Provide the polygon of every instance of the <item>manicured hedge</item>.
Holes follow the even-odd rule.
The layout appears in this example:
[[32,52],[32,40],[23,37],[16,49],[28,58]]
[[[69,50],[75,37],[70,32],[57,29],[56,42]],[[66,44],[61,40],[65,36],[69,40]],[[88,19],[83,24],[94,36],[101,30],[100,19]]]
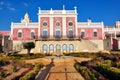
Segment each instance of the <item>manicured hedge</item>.
[[43,68],[44,65],[41,63],[35,63],[35,69],[34,67],[35,71],[34,72],[28,73],[24,76],[19,79],[20,80],[35,80],[35,78],[41,68]]
[[79,52],[77,53],[73,53],[65,54],[63,55],[68,56],[81,57],[89,58],[93,58],[97,57],[97,53],[93,53],[83,52]]
[[1,59],[0,60],[0,66],[4,66],[9,64],[11,63],[5,60]]
[[75,63],[74,66],[77,71],[81,73],[80,74],[86,79],[84,80],[97,80],[97,78],[96,78],[94,73],[90,71],[91,70],[84,66],[81,66],[77,63]]
[[0,73],[0,77],[5,78],[7,75],[8,74],[4,71],[1,71]]
[[110,79],[110,80],[114,80],[112,79],[116,80],[120,80],[120,69],[113,67],[109,67],[111,66],[104,64],[100,63],[96,65],[95,68],[95,69],[106,77]]
[[30,56],[27,54],[19,54],[15,55],[11,55],[7,57],[10,59],[15,60],[23,60],[28,59],[26,60],[30,59],[41,58],[45,56],[44,54],[31,54],[31,56]]

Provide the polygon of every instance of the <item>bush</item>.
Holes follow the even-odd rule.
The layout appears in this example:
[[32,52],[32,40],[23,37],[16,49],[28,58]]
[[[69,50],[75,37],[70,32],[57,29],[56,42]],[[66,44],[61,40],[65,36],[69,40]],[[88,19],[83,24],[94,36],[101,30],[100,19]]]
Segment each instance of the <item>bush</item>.
[[1,51],[0,49],[0,53],[3,53],[2,49]]
[[44,54],[29,54],[32,56],[30,56],[27,54],[19,54],[15,55],[11,55],[7,57],[10,59],[15,60],[25,60],[28,59],[26,60],[30,59],[41,58],[45,56]]
[[120,62],[119,62],[117,63],[116,64],[117,68],[120,68]]
[[1,71],[0,74],[1,77],[4,78],[8,75],[7,74],[5,71]]
[[35,71],[34,72],[28,73],[24,76],[19,79],[20,80],[35,80],[35,78],[39,71],[44,65],[41,63],[35,63],[35,69],[34,67]]
[[43,63],[35,63],[35,68],[39,70],[42,68],[43,68],[44,64],[43,66]]
[[44,55],[46,56],[51,56],[53,55],[48,53],[46,54]]
[[87,67],[83,66],[81,66],[77,63],[75,63],[74,66],[77,71],[81,73],[81,74],[85,79],[86,80],[97,80],[94,73],[90,71]]
[[0,59],[0,66],[4,66],[8,64],[9,64],[9,62],[2,59]]
[[115,79],[113,80],[119,80],[120,78],[120,69],[113,67],[109,67],[111,66],[104,64],[100,63],[96,65],[95,69],[106,77],[110,79],[111,80]]
[[23,77],[22,77],[18,80],[34,80],[36,75],[36,73],[34,72],[30,73],[28,73]]
[[85,52],[76,52],[78,53],[74,53],[64,54],[66,56],[70,56],[79,57],[92,58],[96,58],[97,57],[97,53],[93,53]]
[[13,70],[12,68],[13,72],[17,72],[17,66],[13,66]]
[[109,65],[107,66],[112,66],[112,61],[110,60],[104,60],[104,64]]

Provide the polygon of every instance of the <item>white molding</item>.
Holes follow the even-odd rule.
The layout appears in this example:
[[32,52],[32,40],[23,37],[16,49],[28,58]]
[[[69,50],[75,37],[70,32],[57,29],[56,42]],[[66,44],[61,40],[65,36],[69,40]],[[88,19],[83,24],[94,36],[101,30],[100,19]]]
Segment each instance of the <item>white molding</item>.
[[28,27],[24,26],[20,27],[22,26],[15,26],[11,28],[38,28],[38,26],[36,27],[33,26],[31,27],[26,26]]

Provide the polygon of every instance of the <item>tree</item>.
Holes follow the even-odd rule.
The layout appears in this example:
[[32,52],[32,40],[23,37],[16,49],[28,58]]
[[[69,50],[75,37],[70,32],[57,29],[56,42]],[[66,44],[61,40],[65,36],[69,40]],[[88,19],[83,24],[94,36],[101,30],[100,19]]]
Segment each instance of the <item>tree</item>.
[[30,53],[31,49],[35,47],[35,43],[33,42],[26,42],[28,43],[23,43],[24,50],[25,49],[27,49],[27,54],[30,55]]

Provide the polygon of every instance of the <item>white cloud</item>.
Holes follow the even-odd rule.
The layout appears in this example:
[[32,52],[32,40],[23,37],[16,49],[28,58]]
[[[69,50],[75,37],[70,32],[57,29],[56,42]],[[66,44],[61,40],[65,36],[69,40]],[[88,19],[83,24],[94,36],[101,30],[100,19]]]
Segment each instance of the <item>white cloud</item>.
[[25,7],[28,7],[28,4],[24,2],[25,3],[23,3]]
[[6,8],[11,11],[15,11],[16,9],[14,7],[10,7],[13,5],[11,3],[7,2],[0,1],[0,10],[1,10],[5,8]]
[[16,9],[12,7],[8,7],[9,10],[11,11],[15,11]]

